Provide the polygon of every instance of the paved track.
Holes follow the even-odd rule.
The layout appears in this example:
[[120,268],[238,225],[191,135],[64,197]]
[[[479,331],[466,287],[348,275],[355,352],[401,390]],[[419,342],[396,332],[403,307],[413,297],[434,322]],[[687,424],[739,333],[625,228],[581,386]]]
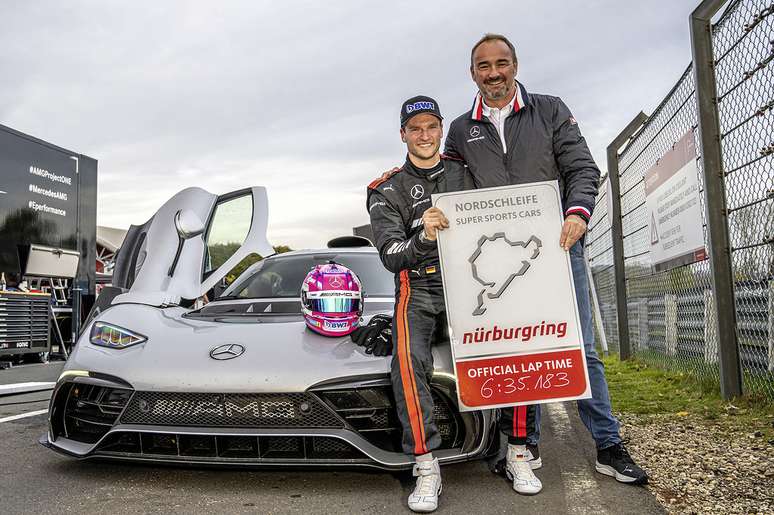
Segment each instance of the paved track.
[[[352,471],[239,471],[220,469],[161,467],[74,460],[63,457],[39,445],[36,440],[45,430],[45,415],[36,415],[0,423],[0,444],[2,464],[0,470],[0,514],[31,513],[187,513],[385,513],[408,512],[404,500],[414,485],[411,475]],[[483,461],[443,467],[444,491],[438,513],[511,513],[634,514],[663,513],[662,509],[646,489],[619,484],[593,471],[594,454],[592,442],[571,403],[551,405],[545,410],[541,448],[545,466],[537,472],[544,484],[543,493],[532,497],[518,496],[506,481],[491,474]],[[50,392],[0,397],[0,419],[44,409]],[[0,384],[55,380],[61,369],[60,364],[29,366],[0,371]]]

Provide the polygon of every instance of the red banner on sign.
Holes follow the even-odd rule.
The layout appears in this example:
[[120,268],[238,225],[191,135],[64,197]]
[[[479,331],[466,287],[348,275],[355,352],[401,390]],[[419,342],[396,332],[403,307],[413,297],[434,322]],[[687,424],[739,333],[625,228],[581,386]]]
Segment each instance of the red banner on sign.
[[517,405],[537,400],[556,399],[581,396],[587,389],[583,353],[578,349],[564,351],[550,352],[537,354],[468,360],[457,362],[456,369],[460,398],[467,407],[489,406],[503,404]]

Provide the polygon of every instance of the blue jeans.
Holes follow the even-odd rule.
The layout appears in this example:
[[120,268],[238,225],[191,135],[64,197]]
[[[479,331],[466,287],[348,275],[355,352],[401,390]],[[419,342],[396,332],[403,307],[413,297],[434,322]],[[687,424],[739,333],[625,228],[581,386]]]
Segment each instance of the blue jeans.
[[[593,323],[588,279],[584,259],[584,249],[578,241],[570,250],[571,265],[573,274],[587,365],[592,394],[592,398],[577,401],[578,409],[581,420],[588,429],[596,443],[597,449],[603,449],[621,442],[619,431],[619,421],[613,416],[603,364],[598,357],[595,349]],[[540,405],[536,414],[535,433],[528,435],[527,442],[536,446],[540,437]]]

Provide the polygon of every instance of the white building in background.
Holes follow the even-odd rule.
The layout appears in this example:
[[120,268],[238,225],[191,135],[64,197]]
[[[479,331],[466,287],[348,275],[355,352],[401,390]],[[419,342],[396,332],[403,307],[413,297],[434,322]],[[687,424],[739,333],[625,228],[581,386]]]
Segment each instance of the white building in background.
[[97,247],[96,254],[96,270],[97,274],[101,274],[112,275],[116,254],[123,241],[127,231],[123,229],[101,226],[97,226],[96,243]]

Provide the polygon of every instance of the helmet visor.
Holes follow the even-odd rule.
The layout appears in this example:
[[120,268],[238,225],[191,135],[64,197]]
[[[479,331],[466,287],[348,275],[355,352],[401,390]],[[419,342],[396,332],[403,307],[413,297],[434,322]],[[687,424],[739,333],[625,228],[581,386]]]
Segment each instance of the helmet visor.
[[326,298],[307,299],[307,308],[314,312],[327,313],[349,313],[358,311],[359,309],[360,300],[351,298],[339,297],[324,297]]

